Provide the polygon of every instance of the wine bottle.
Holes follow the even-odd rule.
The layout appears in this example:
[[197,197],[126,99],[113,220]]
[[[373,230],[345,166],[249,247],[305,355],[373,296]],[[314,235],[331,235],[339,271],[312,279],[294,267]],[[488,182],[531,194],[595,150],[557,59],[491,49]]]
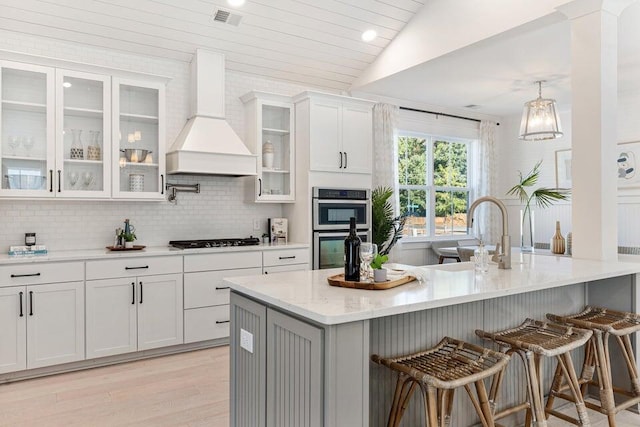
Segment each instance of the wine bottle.
[[361,241],[356,232],[356,219],[352,216],[350,219],[350,229],[349,234],[345,240],[344,246],[345,264],[345,281],[360,281],[360,247]]

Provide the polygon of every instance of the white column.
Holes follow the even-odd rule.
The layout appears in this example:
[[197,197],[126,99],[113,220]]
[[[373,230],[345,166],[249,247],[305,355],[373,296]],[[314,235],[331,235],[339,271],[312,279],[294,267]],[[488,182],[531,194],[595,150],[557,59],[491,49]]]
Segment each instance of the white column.
[[616,148],[617,138],[617,50],[618,16],[633,0],[576,0],[557,8],[570,19],[571,27],[572,136],[572,207],[573,257],[600,260],[617,260],[618,231],[617,208]]

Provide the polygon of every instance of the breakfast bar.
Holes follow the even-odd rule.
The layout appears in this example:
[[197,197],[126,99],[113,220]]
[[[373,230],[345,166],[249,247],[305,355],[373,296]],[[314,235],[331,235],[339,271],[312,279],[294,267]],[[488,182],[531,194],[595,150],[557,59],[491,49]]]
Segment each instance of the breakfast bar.
[[[393,395],[394,379],[388,370],[370,362],[370,354],[392,357],[431,347],[447,336],[482,345],[473,332],[479,328],[489,331],[516,326],[527,318],[544,320],[546,313],[565,314],[579,312],[587,304],[606,306],[611,309],[636,312],[639,305],[636,287],[640,264],[628,262],[606,262],[527,254],[514,254],[511,270],[501,270],[492,264],[487,273],[477,273],[471,263],[456,263],[404,269],[422,279],[392,289],[375,291],[330,287],[326,278],[341,272],[335,269],[228,278],[226,282],[231,288],[231,424],[236,426],[263,425],[336,426],[385,426]],[[519,364],[511,363],[507,369],[498,407],[524,400],[526,393]],[[473,409],[459,392],[454,403],[453,426],[469,426],[477,422]],[[422,405],[418,400],[411,402],[403,420],[404,425],[424,425]],[[544,367],[544,386],[548,387],[554,366]]]

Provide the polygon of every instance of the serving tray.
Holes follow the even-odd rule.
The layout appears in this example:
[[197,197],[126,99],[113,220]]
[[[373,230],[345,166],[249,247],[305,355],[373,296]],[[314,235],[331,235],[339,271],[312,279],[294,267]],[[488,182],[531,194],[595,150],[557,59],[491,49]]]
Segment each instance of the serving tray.
[[369,290],[384,290],[393,288],[416,280],[415,276],[403,276],[394,280],[387,280],[383,282],[362,282],[346,281],[344,278],[344,274],[340,274],[328,277],[328,283],[332,286],[351,288]]
[[143,245],[135,245],[131,248],[121,247],[107,246],[106,248],[110,250],[111,251],[128,251],[141,250],[145,248],[147,246]]

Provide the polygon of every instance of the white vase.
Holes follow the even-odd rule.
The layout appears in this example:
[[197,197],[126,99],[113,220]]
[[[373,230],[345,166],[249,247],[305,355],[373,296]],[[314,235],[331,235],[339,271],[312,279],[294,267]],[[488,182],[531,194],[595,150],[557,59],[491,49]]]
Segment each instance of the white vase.
[[125,248],[133,248],[134,244],[134,242],[132,241],[125,241]]
[[387,270],[383,268],[379,269],[375,269],[373,270],[374,276],[374,281],[377,282],[382,282],[387,280]]
[[534,252],[534,248],[535,246],[534,241],[535,227],[534,216],[534,212],[530,209],[520,210],[520,224],[521,252]]

